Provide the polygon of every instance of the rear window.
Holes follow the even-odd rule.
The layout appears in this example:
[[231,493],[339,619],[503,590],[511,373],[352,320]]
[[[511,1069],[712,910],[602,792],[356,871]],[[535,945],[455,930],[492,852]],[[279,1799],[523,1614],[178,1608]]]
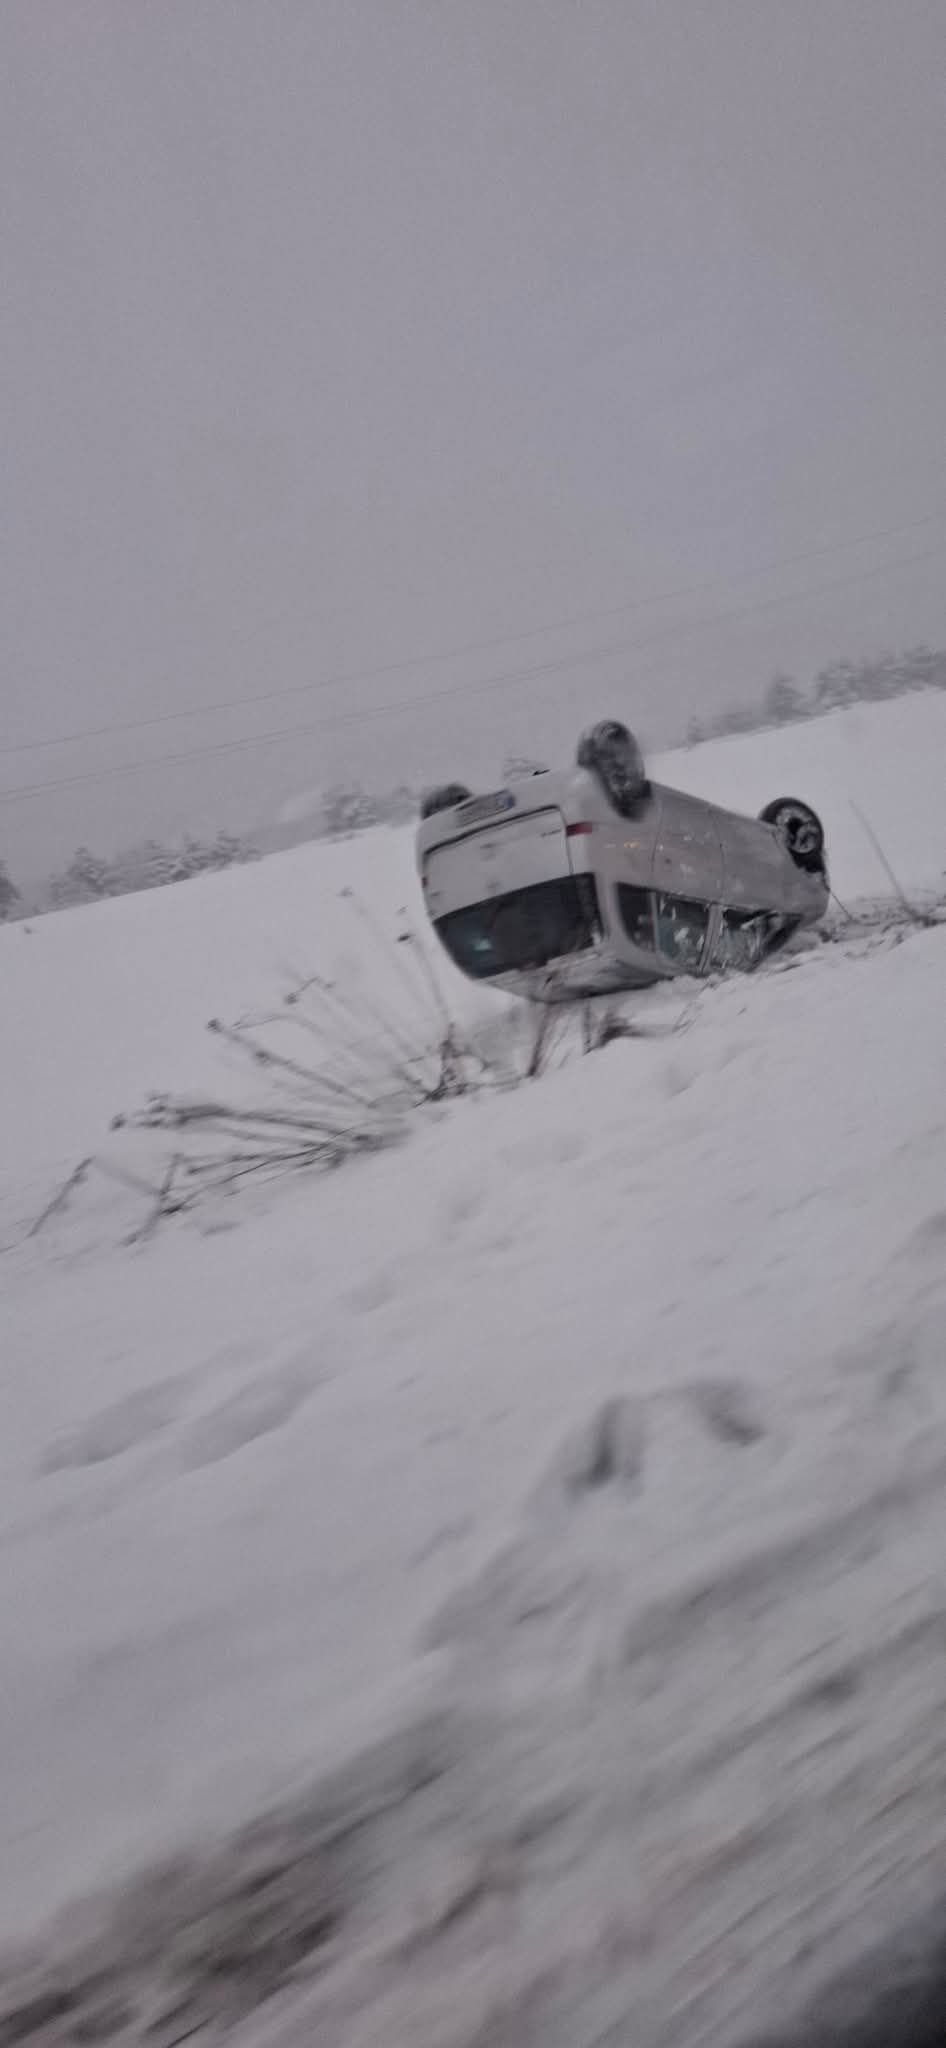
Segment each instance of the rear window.
[[468,976],[484,979],[504,973],[540,968],[552,961],[590,948],[600,931],[595,883],[589,875],[545,881],[453,912],[435,921],[438,935],[457,966]]

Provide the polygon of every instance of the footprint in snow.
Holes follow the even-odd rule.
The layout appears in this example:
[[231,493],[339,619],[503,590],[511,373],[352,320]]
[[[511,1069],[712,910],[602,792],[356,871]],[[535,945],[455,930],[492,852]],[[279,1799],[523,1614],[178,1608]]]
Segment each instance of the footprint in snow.
[[391,1273],[384,1269],[379,1270],[365,1276],[341,1297],[341,1306],[350,1313],[359,1315],[370,1314],[388,1304],[394,1297],[397,1291],[395,1280]]
[[442,1206],[442,1218],[445,1236],[451,1237],[466,1224],[476,1219],[486,1206],[487,1194],[485,1183],[472,1179],[465,1182],[459,1182],[445,1191]]
[[535,1491],[534,1504],[540,1511],[574,1503],[607,1487],[626,1493],[637,1488],[642,1480],[646,1445],[645,1409],[640,1402],[626,1396],[617,1396],[607,1400],[567,1435]]
[[909,1234],[900,1251],[900,1256],[935,1265],[940,1272],[946,1265],[946,1208],[933,1212]]
[[511,1166],[527,1171],[534,1169],[569,1164],[580,1158],[588,1148],[583,1132],[567,1129],[541,1131],[529,1137],[518,1140],[504,1148],[504,1157]]
[[321,1384],[319,1375],[293,1364],[281,1371],[277,1369],[261,1374],[247,1383],[214,1409],[195,1419],[184,1435],[180,1447],[181,1463],[185,1470],[195,1470],[224,1460],[260,1438],[285,1426]]
[[684,1397],[710,1434],[718,1441],[728,1445],[746,1447],[756,1444],[766,1435],[766,1429],[750,1390],[738,1380],[710,1379],[693,1383],[684,1390]]
[[71,1430],[55,1438],[47,1448],[41,1460],[40,1470],[46,1474],[72,1469],[82,1469],[114,1459],[139,1447],[174,1424],[178,1417],[184,1396],[184,1380],[177,1376],[134,1391],[99,1411]]

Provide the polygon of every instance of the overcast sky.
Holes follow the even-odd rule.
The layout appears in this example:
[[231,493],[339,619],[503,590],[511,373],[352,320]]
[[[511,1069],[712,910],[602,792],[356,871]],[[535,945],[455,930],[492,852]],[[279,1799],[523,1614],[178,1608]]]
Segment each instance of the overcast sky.
[[[946,0],[4,0],[0,13],[0,170],[3,402],[0,788],[38,793],[0,801],[0,858],[29,875],[74,847],[271,817],[297,793],[354,772],[373,785],[443,772],[488,776],[510,746],[560,756],[583,721],[616,709],[659,742],[700,709],[757,695],[778,666],[806,680],[824,659],[946,632]],[[285,727],[287,739],[201,755]]]

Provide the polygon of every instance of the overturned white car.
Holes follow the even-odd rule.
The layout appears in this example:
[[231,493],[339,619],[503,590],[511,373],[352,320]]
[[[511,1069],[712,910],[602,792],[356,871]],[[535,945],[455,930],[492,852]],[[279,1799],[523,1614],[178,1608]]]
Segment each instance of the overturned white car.
[[545,1003],[646,985],[675,974],[703,975],[724,967],[751,968],[802,927],[817,924],[830,901],[822,824],[809,806],[794,797],[777,798],[754,820],[648,780],[636,740],[618,721],[603,721],[583,736],[571,770],[539,771],[500,790],[477,796],[457,783],[432,791],[424,800],[417,840],[418,865],[428,914],[449,956],[465,974]]

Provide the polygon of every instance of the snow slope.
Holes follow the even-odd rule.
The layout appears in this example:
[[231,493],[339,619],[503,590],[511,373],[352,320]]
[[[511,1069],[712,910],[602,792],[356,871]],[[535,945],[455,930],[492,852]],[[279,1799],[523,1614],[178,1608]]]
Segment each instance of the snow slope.
[[[636,999],[644,1036],[568,1061],[533,1085],[428,1111],[395,1150],[122,1247],[113,1214],[74,1208],[2,1260],[0,1821],[3,1931],[38,1943],[8,1974],[7,2003],[39,2013],[57,2039],[110,2000],[113,2035],[165,2013],[156,2043],[215,2013],[259,2038],[419,2048],[591,2048],[591,2043],[731,2041],[780,2015],[869,1941],[938,1900],[943,1827],[946,1228],[946,931],[890,932],[800,954],[754,980]],[[5,1227],[9,1239],[112,1114],[158,1086],[219,1087],[219,1049],[200,1026],[272,1001],[288,970],[331,969],[373,991],[383,955],[338,889],[351,884],[390,930],[414,901],[408,836],[383,833],[1,933]],[[710,747],[659,765],[666,778],[748,808],[788,789],[823,809],[839,895],[878,895],[885,881],[848,805],[861,804],[908,887],[936,890],[946,861],[940,799],[946,704],[925,697]],[[189,1850],[173,1876],[44,1935],[50,1914],[168,1852]],[[467,1015],[493,1000],[448,981]]]
[[[401,906],[420,918],[411,830],[381,830],[340,843],[322,842],[170,889],[120,899],[33,923],[0,928],[6,1138],[0,1171],[21,1185],[24,1173],[55,1167],[94,1147],[115,1110],[130,1107],[149,1089],[210,1086],[219,1076],[219,1055],[201,1034],[209,1016],[233,1017],[272,999],[296,972],[334,971],[350,986],[377,981],[378,948],[339,891],[348,886],[394,931]],[[905,888],[941,885],[946,867],[941,767],[946,751],[946,697],[931,693],[660,757],[651,764],[654,776],[750,813],[778,794],[798,794],[813,802],[825,821],[834,887],[843,900],[889,893],[889,882],[850,805],[855,802],[875,827]],[[442,960],[454,1006],[495,1011],[496,997],[481,998]]]

